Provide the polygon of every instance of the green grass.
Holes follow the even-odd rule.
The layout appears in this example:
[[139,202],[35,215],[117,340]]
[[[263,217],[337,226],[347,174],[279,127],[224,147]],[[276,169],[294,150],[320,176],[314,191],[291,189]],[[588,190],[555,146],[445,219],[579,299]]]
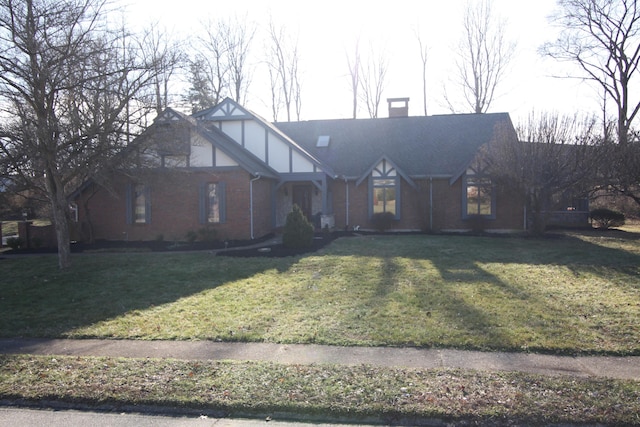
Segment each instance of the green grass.
[[[634,230],[610,232],[573,233],[541,239],[446,236],[363,237],[340,239],[319,253],[285,259],[215,257],[204,253],[180,254],[126,253],[74,256],[74,269],[59,272],[55,256],[0,259],[0,336],[137,338],[142,339],[207,339],[360,345],[404,345],[561,353],[640,354],[640,238]],[[494,425],[580,423],[640,426],[640,382],[605,379],[464,370],[385,368],[367,366],[291,365],[258,362],[196,361],[49,356],[1,355],[0,360],[0,399],[23,402],[60,401],[70,406],[110,408],[157,406],[252,417],[287,415],[293,419],[403,422],[412,424],[439,419],[455,423]]]
[[279,259],[215,257],[204,253],[180,254],[109,254],[74,256],[74,267],[69,271],[58,271],[54,256],[0,260],[0,336],[61,337],[94,337],[146,339],[254,341],[369,346],[375,345],[443,347],[470,349],[625,355],[640,355],[640,241],[634,233],[593,233],[539,239],[453,236],[377,236],[340,239],[322,251],[308,256]]
[[134,359],[23,355],[19,356],[0,356],[0,395],[5,399],[19,399],[23,402],[62,401],[75,404],[110,408],[152,406],[223,412],[230,416],[277,417],[287,416],[297,418],[304,413],[304,420],[380,421],[394,424],[402,420],[412,425],[439,419],[467,425],[544,425],[562,423],[581,424],[640,425],[640,382],[605,379],[588,379],[515,373],[491,373],[444,369],[423,370],[365,366],[299,365],[247,362],[200,362],[165,359]]

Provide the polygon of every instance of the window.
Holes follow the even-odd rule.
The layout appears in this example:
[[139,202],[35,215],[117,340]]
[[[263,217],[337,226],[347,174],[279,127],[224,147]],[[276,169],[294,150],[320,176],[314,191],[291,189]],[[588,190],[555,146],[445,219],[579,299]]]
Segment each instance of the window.
[[384,159],[372,170],[371,179],[371,190],[370,195],[371,199],[370,210],[370,215],[385,212],[391,212],[398,220],[400,215],[399,208],[399,184],[397,171],[391,163]]
[[127,224],[147,224],[151,222],[151,211],[150,188],[143,184],[131,184],[127,186],[126,209],[127,210],[126,219]]
[[396,186],[395,179],[385,179],[373,178],[373,213],[386,212],[390,212],[396,215]]
[[468,176],[466,179],[466,216],[491,216],[494,214],[493,199],[493,186],[490,178],[478,176]]
[[218,194],[218,183],[208,183],[207,186],[207,223],[220,223],[220,206]]
[[226,187],[224,182],[218,182],[216,183],[202,183],[200,186],[200,198],[199,203],[200,215],[200,224],[213,224],[225,222],[225,189]]
[[134,223],[146,223],[146,216],[147,196],[144,185],[139,184],[135,186],[134,193]]

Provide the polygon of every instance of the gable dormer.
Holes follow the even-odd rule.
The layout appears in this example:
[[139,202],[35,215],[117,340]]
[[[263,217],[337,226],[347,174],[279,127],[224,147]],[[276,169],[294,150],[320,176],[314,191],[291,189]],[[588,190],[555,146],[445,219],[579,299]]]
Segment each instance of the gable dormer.
[[264,119],[244,108],[231,99],[227,98],[219,104],[213,107],[194,114],[193,118],[202,126],[210,130],[215,129],[224,133],[239,145],[279,174],[297,173],[309,173],[324,172],[330,174],[329,169],[290,138]]

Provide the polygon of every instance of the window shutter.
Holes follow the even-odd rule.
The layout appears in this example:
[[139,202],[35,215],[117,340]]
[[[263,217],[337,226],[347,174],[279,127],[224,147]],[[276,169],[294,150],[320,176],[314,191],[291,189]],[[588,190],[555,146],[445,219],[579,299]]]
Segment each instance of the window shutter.
[[208,204],[207,193],[207,183],[201,183],[199,186],[199,223],[204,225],[207,221],[207,212]]
[[133,185],[130,183],[126,185],[125,203],[126,205],[126,224],[129,225],[133,224]]
[[224,182],[219,182],[218,184],[219,200],[220,218],[220,222],[222,223],[226,222],[226,183]]

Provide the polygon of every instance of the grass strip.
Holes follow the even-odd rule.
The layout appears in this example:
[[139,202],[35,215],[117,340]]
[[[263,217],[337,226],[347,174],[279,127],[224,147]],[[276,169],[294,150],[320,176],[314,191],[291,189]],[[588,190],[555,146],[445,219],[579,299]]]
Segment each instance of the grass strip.
[[226,411],[230,416],[247,415],[262,417],[283,413],[309,419],[315,417],[357,420],[374,418],[385,421],[410,420],[415,424],[434,418],[454,421],[473,420],[499,425],[510,425],[514,422],[531,423],[599,423],[629,425],[640,425],[640,382],[632,381],[556,376],[552,377],[518,373],[492,373],[451,369],[426,370],[422,369],[384,368],[368,366],[300,365],[284,365],[272,363],[219,361],[196,362],[167,359],[131,359],[94,357],[3,355],[0,359],[0,398],[13,400],[66,402],[72,404],[119,407],[135,405],[172,407],[205,411]]

